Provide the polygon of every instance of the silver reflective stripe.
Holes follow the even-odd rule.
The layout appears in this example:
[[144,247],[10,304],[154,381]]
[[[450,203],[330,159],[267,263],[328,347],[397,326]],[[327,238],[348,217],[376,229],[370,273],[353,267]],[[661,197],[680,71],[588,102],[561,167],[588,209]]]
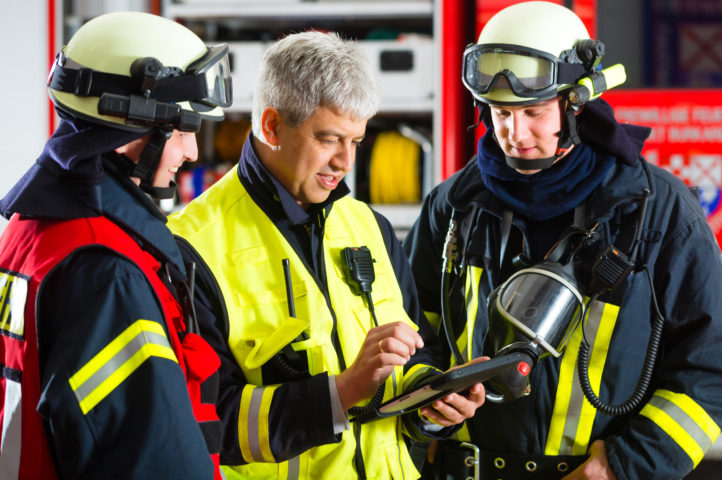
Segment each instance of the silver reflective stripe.
[[298,480],[300,471],[300,457],[298,456],[287,461],[288,469],[288,473],[287,480]]
[[85,381],[74,389],[75,396],[80,404],[81,402],[120,368],[139,351],[148,344],[153,344],[169,348],[171,348],[167,338],[163,335],[147,331],[142,331],[133,338]]
[[248,442],[250,451],[252,456],[255,461],[262,462],[263,458],[260,445],[260,438],[259,423],[261,404],[265,388],[254,388],[251,394],[251,398],[248,413]]
[[[399,463],[399,467],[402,474],[401,480],[406,480],[402,451],[398,441],[396,442],[397,458]],[[400,432],[400,422],[397,422],[397,432],[398,438],[402,438],[402,432]]]
[[18,478],[19,472],[22,434],[21,429],[22,412],[21,403],[22,396],[21,389],[21,384],[5,377],[5,393],[3,409],[2,437],[0,441],[0,479],[14,480]]
[[665,398],[655,395],[649,400],[648,404],[654,406],[663,411],[676,422],[680,425],[685,432],[699,445],[704,453],[712,446],[712,441],[709,437],[696,421],[691,417],[679,406]]
[[[573,449],[575,442],[585,398],[578,379],[578,362],[575,362],[574,373],[574,378],[572,383],[569,403],[560,446],[559,455],[573,455],[572,449]],[[599,328],[605,303],[600,302],[593,302],[590,307],[585,330],[590,343],[589,348],[589,352],[593,351],[593,348]]]

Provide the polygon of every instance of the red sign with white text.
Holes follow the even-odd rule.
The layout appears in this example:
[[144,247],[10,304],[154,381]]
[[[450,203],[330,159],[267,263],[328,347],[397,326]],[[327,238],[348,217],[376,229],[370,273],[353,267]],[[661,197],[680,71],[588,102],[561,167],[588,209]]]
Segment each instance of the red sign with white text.
[[652,128],[652,132],[641,154],[650,162],[668,170],[691,186],[699,187],[701,204],[707,215],[708,221],[720,245],[722,245],[722,210],[720,203],[720,190],[722,186],[722,90],[615,90],[604,93],[603,97],[614,109],[618,122],[648,126]]

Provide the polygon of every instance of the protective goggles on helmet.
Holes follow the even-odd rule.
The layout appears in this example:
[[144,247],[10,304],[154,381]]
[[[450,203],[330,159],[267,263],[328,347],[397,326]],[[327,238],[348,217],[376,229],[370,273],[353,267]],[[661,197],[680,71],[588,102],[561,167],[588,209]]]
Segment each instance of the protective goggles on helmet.
[[129,72],[130,76],[103,72],[84,67],[69,58],[61,51],[57,57],[49,78],[48,85],[51,89],[69,93],[83,97],[88,96],[99,97],[105,93],[118,95],[145,94],[149,76],[152,71],[150,95],[155,100],[165,102],[177,102],[190,101],[195,106],[199,104],[208,107],[229,107],[232,102],[232,84],[227,45],[220,45],[208,49],[207,53],[187,67],[185,73],[176,67],[166,67],[150,57],[136,60],[136,62],[157,62],[158,66],[150,69],[137,69],[142,73],[138,75]]
[[228,54],[229,50],[227,44],[210,47],[208,53],[188,66],[185,71],[185,75],[190,75],[196,78],[204,78],[206,87],[202,90],[203,96],[199,98],[192,99],[193,102],[203,103],[210,106],[229,107],[232,103],[232,83],[230,62]]
[[462,82],[480,100],[493,89],[510,90],[517,96],[542,100],[552,98],[557,95],[557,89],[560,85],[574,83],[587,71],[583,65],[563,62],[556,57],[545,52],[520,46],[501,44],[482,44],[469,46],[465,51],[462,69]]

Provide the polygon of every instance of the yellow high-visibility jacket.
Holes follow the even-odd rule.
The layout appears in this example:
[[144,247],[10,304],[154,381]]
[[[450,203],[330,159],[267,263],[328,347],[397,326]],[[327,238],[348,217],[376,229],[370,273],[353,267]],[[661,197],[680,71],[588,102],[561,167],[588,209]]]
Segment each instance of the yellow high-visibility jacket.
[[[367,246],[375,261],[372,297],[379,324],[402,320],[417,328],[404,309],[402,296],[384,240],[373,212],[362,202],[346,197],[335,202],[324,221],[323,250],[326,284],[318,280],[280,231],[246,191],[234,169],[201,196],[169,220],[169,227],[197,251],[215,278],[227,312],[228,323],[213,334],[223,340],[241,372],[224,372],[222,367],[219,412],[224,424],[222,461],[227,478],[274,479],[278,478],[329,479],[357,478],[358,456],[362,456],[366,479],[406,479],[419,477],[402,436],[402,423],[398,416],[357,426],[336,435],[294,428],[293,417],[318,416],[318,431],[330,432],[331,423],[330,399],[319,405],[306,405],[301,395],[282,404],[274,403],[281,389],[300,383],[304,388],[328,390],[328,375],[338,374],[353,362],[368,331],[374,326],[372,317],[361,296],[355,295],[345,280],[341,252],[344,247]],[[288,344],[304,358],[311,378],[283,383],[268,363]],[[398,366],[386,381],[384,400],[402,392],[404,369]],[[289,259],[296,318],[290,317],[282,259]],[[429,367],[419,366],[407,371],[407,380]],[[282,421],[273,422],[273,409],[283,409]],[[303,331],[309,337],[304,340],[299,337]]]

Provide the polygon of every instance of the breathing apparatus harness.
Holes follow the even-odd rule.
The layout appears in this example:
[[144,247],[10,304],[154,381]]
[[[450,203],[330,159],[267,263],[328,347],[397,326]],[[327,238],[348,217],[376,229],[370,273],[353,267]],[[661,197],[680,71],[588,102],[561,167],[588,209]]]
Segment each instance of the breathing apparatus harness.
[[[489,314],[489,333],[486,341],[494,344],[494,356],[520,352],[532,367],[546,355],[559,357],[571,335],[581,322],[583,336],[578,355],[578,378],[585,397],[601,413],[609,415],[624,415],[636,409],[644,397],[649,386],[661,339],[664,318],[660,311],[647,265],[638,266],[634,261],[640,242],[650,191],[645,189],[642,196],[631,246],[627,255],[610,243],[594,258],[588,299],[585,303],[573,270],[573,259],[594,235],[598,224],[588,230],[584,229],[584,205],[576,208],[574,224],[568,228],[539,264],[533,265],[524,254],[517,255],[512,262],[515,267],[522,267],[490,293],[487,307]],[[585,330],[590,306],[601,294],[618,288],[634,269],[645,272],[651,288],[655,317],[642,371],[634,391],[627,400],[617,405],[611,405],[603,401],[594,393],[589,380],[589,344]],[[449,308],[450,278],[454,272],[457,279],[465,268],[465,251],[468,247],[468,234],[476,217],[475,207],[461,219],[456,208],[452,212],[442,254],[441,297],[441,325],[456,364],[462,364],[466,362],[454,339]],[[524,372],[512,370],[487,381],[487,400],[500,403],[513,400],[530,394],[529,371]],[[505,211],[501,227],[500,266],[503,261],[511,226],[512,213]],[[457,250],[458,232],[460,228],[464,230],[461,237],[464,244],[461,251]]]
[[[500,44],[469,45],[464,53],[465,59],[462,76],[463,83],[474,95],[474,106],[478,108],[478,118],[476,123],[468,127],[470,131],[483,123],[488,129],[492,126],[489,103],[481,102],[478,96],[488,93],[500,82],[506,83],[514,94],[521,97],[528,97],[542,101],[561,96],[565,103],[561,129],[555,155],[540,159],[526,159],[508,156],[504,154],[507,165],[517,170],[537,170],[549,168],[571,148],[581,142],[578,132],[576,116],[584,104],[599,97],[603,92],[622,84],[626,79],[625,69],[620,63],[602,70],[600,62],[605,52],[605,46],[601,41],[590,39],[576,41],[573,48],[563,52],[558,59],[544,52],[529,48]],[[527,79],[520,79],[511,71],[507,69],[490,76],[480,76],[476,70],[476,59],[486,53],[517,55],[537,58],[551,65],[547,84],[540,85],[526,85]],[[561,90],[556,91],[556,84],[573,84]],[[493,138],[498,142],[494,134]]]
[[[130,66],[130,76],[107,73],[83,67],[59,51],[49,77],[48,87],[54,90],[71,93],[79,97],[98,97],[97,112],[102,115],[124,118],[128,125],[147,128],[153,132],[143,151],[137,164],[130,161],[121,166],[130,176],[141,178],[140,189],[157,199],[173,198],[177,186],[172,180],[169,187],[153,187],[153,179],[166,143],[174,129],[187,132],[199,132],[202,116],[200,112],[210,111],[217,106],[226,107],[232,103],[231,86],[228,69],[223,62],[229,52],[226,44],[207,49],[207,53],[187,67],[185,71],[177,67],[165,67],[158,59],[151,57],[138,58]],[[183,109],[179,102],[189,101],[194,110]],[[110,124],[117,128],[123,128],[117,124]],[[70,112],[74,115],[84,116],[76,112]]]

